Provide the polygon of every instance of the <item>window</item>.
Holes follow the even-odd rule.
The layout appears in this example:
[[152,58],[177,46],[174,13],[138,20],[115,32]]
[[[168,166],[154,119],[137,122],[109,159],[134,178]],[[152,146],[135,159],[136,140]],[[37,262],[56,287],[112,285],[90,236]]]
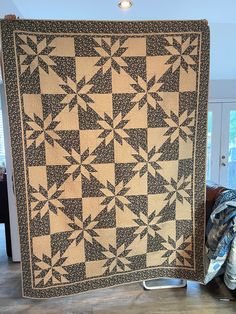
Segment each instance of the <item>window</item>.
[[207,163],[207,178],[221,185],[229,188],[236,189],[236,102],[214,102],[209,103],[208,122],[208,130]]
[[207,180],[210,180],[211,178],[211,171],[212,173],[211,167],[211,163],[212,145],[212,123],[213,115],[212,111],[209,111],[208,114],[208,124],[207,141],[207,163],[206,176]]

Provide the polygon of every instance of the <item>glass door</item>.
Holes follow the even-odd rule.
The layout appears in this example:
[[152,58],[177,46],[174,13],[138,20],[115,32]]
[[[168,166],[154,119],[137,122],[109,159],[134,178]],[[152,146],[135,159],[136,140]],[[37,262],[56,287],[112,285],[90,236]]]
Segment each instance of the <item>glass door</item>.
[[208,110],[208,130],[207,161],[207,173],[206,175],[207,179],[226,187],[236,189],[236,102],[234,103],[210,102]]
[[208,108],[208,121],[207,144],[207,160],[206,175],[206,179],[212,181],[218,184],[220,180],[219,175],[220,177],[219,170],[220,172],[219,165],[220,148],[221,128],[221,117],[222,107],[221,103],[214,102],[214,103],[210,102]]
[[220,167],[220,184],[230,188],[236,189],[236,104],[230,103],[223,103],[222,106],[222,113],[221,130],[222,128],[221,137],[221,146]]
[[207,140],[207,161],[206,176],[207,180],[211,180],[210,179],[212,175],[212,166],[211,162],[212,156],[212,127],[213,117],[213,113],[212,111],[208,111],[208,123]]

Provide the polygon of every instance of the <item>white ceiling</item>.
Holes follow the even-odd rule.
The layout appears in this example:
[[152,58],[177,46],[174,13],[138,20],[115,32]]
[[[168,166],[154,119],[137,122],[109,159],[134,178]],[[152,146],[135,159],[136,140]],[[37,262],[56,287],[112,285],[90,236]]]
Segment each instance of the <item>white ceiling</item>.
[[15,14],[21,18],[30,19],[69,19],[76,20],[80,19],[111,20],[149,20],[190,19],[208,19],[211,31],[211,79],[236,79],[236,0],[227,0],[223,1],[217,0],[133,0],[133,5],[131,9],[123,11],[117,7],[118,0],[41,0],[37,1],[31,0],[0,0],[0,17],[10,13]]

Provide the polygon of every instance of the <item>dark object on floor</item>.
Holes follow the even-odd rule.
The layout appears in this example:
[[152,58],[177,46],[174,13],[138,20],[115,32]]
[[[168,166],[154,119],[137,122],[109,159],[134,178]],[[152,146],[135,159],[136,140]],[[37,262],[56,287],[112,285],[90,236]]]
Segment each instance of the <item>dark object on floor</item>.
[[229,290],[226,286],[224,282],[224,277],[222,276],[220,276],[215,278],[205,286],[205,288],[207,291],[209,293],[215,298],[219,299],[221,301],[236,301],[236,291]]
[[8,257],[12,257],[11,241],[10,230],[9,211],[8,200],[7,187],[7,183],[6,174],[5,176],[4,174],[3,179],[0,180],[0,223],[4,223],[5,225],[5,229],[6,247],[7,255]]

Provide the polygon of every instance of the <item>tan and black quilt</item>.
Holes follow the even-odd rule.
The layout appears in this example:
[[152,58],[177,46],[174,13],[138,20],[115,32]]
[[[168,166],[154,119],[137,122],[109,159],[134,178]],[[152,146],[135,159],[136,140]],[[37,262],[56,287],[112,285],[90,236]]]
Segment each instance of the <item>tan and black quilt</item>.
[[74,21],[45,21],[17,20],[13,21],[1,21],[1,33],[6,93],[11,135],[11,142],[22,259],[23,288],[24,296],[42,298],[72,294],[88,290],[159,277],[183,278],[201,281],[204,276],[204,217],[206,134],[209,57],[209,33],[206,21],[160,21],[138,22]]

